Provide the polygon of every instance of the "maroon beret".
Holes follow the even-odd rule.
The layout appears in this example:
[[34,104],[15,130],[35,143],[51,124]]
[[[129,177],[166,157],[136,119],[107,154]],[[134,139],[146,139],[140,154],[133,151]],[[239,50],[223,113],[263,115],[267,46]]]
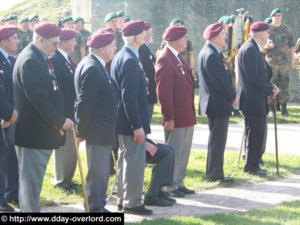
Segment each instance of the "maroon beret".
[[61,30],[60,37],[59,37],[61,41],[66,41],[71,39],[75,37],[76,37],[77,33],[75,30],[67,28],[62,28]]
[[205,30],[203,34],[204,39],[209,40],[218,35],[223,29],[223,24],[221,23],[214,23],[216,24],[212,24],[208,26]]
[[113,29],[111,28],[102,28],[97,31],[95,32],[107,32],[114,33]]
[[43,22],[36,24],[34,27],[34,31],[41,36],[45,38],[50,38],[54,37],[59,36],[61,32],[61,28],[59,27],[55,24],[51,22]]
[[0,40],[3,40],[8,38],[15,34],[18,30],[18,27],[16,26],[10,25],[6,25],[4,26],[0,26]]
[[124,24],[123,23],[122,30],[122,35],[125,36],[136,36],[140,34],[144,31],[145,26],[144,21],[140,20],[133,20],[128,22]]
[[250,27],[250,31],[257,32],[264,31],[269,29],[269,24],[265,22],[260,21],[253,23]]
[[150,29],[151,25],[149,22],[144,22],[145,26],[144,30],[146,31]]
[[95,32],[89,37],[87,41],[87,45],[92,48],[101,48],[106,46],[110,44],[114,39],[114,34],[110,32]]
[[167,41],[172,41],[177,40],[181,38],[187,33],[187,29],[182,25],[180,24],[175,24],[175,25],[168,27],[165,31],[163,35],[163,39]]

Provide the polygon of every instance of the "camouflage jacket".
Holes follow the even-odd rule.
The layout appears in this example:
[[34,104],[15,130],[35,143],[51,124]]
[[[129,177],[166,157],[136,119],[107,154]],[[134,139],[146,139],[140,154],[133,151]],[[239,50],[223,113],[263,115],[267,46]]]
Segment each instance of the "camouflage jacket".
[[120,29],[116,29],[115,33],[114,34],[116,42],[116,46],[117,48],[116,53],[124,46],[124,42],[122,38],[122,31]]
[[80,32],[81,35],[83,40],[83,44],[85,47],[86,56],[88,54],[88,50],[87,41],[88,37],[91,36],[91,32],[85,29],[82,29]]
[[294,47],[294,41],[292,32],[290,27],[284,24],[280,25],[282,26],[276,27],[274,25],[270,25],[270,35],[269,39],[270,39],[274,42],[275,47],[272,49],[267,50],[266,60],[270,65],[290,63],[291,59],[290,54],[290,48]]
[[83,41],[82,35],[79,33],[77,33],[77,35],[75,39],[77,43],[77,44],[74,49],[74,52],[70,54],[70,56],[73,62],[77,65],[78,65],[78,64],[81,60],[81,53],[80,49],[83,48],[85,48]]
[[26,47],[25,42],[26,44],[27,37],[27,33],[19,29],[17,32],[17,37],[19,42],[17,48],[17,49],[15,53],[17,55]]

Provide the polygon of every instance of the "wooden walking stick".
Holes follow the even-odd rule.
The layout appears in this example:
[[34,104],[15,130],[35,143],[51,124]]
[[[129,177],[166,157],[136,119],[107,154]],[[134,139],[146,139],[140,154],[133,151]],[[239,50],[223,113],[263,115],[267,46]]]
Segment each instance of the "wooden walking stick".
[[277,126],[277,122],[276,107],[276,97],[273,97],[273,106],[274,118],[274,122],[275,138],[275,143],[276,157],[276,161],[277,175],[279,175],[279,169],[278,154],[278,141]]
[[237,166],[239,166],[239,164],[240,160],[243,147],[244,143],[245,134],[246,132],[246,128],[244,127],[243,135],[242,138],[240,150],[238,158]]
[[72,132],[74,144],[75,149],[78,163],[80,174],[82,186],[83,194],[84,198],[85,208],[86,212],[90,212],[87,198],[85,182],[83,173],[81,161],[79,152],[78,145],[76,140],[76,136],[74,126],[72,129]]
[[115,188],[116,182],[118,178],[119,173],[118,172],[118,161],[115,156],[113,150],[112,152],[112,156],[115,169],[116,173],[111,189],[110,193],[106,199],[106,202],[107,200],[108,202],[111,197],[113,193]]

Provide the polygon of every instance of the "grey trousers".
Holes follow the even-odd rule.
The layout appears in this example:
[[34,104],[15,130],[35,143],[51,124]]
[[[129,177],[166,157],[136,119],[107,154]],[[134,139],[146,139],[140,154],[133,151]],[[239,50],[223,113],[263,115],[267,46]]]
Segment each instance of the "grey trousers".
[[118,194],[117,205],[121,205],[125,208],[137,207],[142,205],[142,197],[144,177],[144,172],[146,156],[146,147],[145,143],[139,144],[133,142],[133,136],[118,135],[119,143],[119,147],[118,158],[119,156],[118,165]]
[[54,173],[53,186],[65,187],[69,187],[72,183],[72,179],[74,175],[76,169],[76,165],[77,161],[76,154],[74,147],[74,141],[72,135],[72,130],[66,130],[66,140],[64,145],[54,151]]
[[227,135],[229,119],[228,117],[216,118],[208,117],[208,121],[210,133],[208,143],[207,157],[206,166],[206,178],[209,179],[223,179],[224,177],[223,167],[224,155],[225,148],[227,139]]
[[47,166],[49,160],[53,150],[30,149],[28,148],[16,146],[16,150],[18,159],[19,171],[19,196],[20,212],[40,212],[39,201],[42,186],[45,173]]
[[173,184],[172,186],[168,186],[166,187],[166,191],[172,191],[182,187],[185,187],[183,180],[184,180],[187,166],[191,149],[193,137],[194,130],[194,126],[190,126],[190,127],[179,128],[175,128],[172,131],[164,130],[165,134],[165,140],[166,144],[169,144],[173,146],[175,151],[174,152],[174,161],[173,180]]
[[92,145],[86,144],[87,161],[88,167],[88,171],[86,179],[87,191],[87,195],[90,211],[91,212],[99,212],[103,210],[106,203],[106,192],[109,180],[110,162],[110,158],[112,150],[112,145]]

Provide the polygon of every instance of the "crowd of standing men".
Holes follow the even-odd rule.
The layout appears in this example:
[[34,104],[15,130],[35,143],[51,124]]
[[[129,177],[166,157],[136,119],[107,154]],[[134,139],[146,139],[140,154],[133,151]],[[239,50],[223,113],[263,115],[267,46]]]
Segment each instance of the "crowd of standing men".
[[[107,14],[105,18],[106,28],[101,28],[92,34],[84,29],[84,20],[80,17],[74,19],[67,13],[59,23],[60,27],[50,22],[39,22],[37,15],[21,20],[22,31],[16,26],[17,16],[11,15],[5,19],[10,25],[0,26],[0,114],[1,121],[0,148],[0,211],[14,211],[8,203],[14,200],[19,203],[21,212],[40,212],[39,200],[46,168],[53,151],[55,165],[53,186],[61,188],[70,193],[74,193],[74,187],[82,185],[72,181],[76,167],[75,145],[85,140],[88,172],[86,178],[88,203],[91,212],[109,212],[105,207],[112,152],[118,159],[118,182],[117,205],[118,211],[142,215],[152,215],[152,210],[146,209],[143,205],[164,206],[172,206],[177,202],[174,198],[196,193],[185,186],[184,181],[191,148],[196,117],[194,104],[195,72],[192,45],[182,20],[178,19],[173,20],[162,36],[164,43],[156,59],[148,47],[153,38],[151,24],[140,20],[131,20],[122,11]],[[199,105],[199,115],[208,116],[210,134],[208,142],[206,177],[211,181],[233,182],[233,178],[224,176],[223,165],[229,119],[234,106],[242,110],[245,117],[246,139],[246,155],[244,172],[261,176],[267,175],[259,166],[266,134],[266,116],[268,112],[268,100],[280,93],[275,81],[283,79],[282,66],[276,71],[276,79],[272,78],[272,51],[285,42],[289,47],[284,49],[293,63],[293,41],[290,35],[286,35],[287,40],[276,39],[278,30],[287,30],[286,26],[275,22],[271,25],[261,21],[253,23],[250,28],[251,36],[237,52],[237,85],[233,85],[232,77],[222,51],[226,43],[226,20],[209,25],[202,35],[207,42],[199,54],[198,67],[200,92]],[[148,138],[154,105],[158,100],[160,104],[166,144],[157,144]],[[145,162],[156,164],[153,170],[149,189],[142,200]],[[282,97],[279,102],[282,104],[283,114],[287,114],[286,106],[287,98]],[[276,8],[271,14],[274,21],[282,13]],[[77,140],[72,139],[72,132],[75,127]],[[273,45],[267,41],[274,36]],[[32,32],[28,27],[32,22]],[[267,50],[267,57],[267,62],[264,55]]]

